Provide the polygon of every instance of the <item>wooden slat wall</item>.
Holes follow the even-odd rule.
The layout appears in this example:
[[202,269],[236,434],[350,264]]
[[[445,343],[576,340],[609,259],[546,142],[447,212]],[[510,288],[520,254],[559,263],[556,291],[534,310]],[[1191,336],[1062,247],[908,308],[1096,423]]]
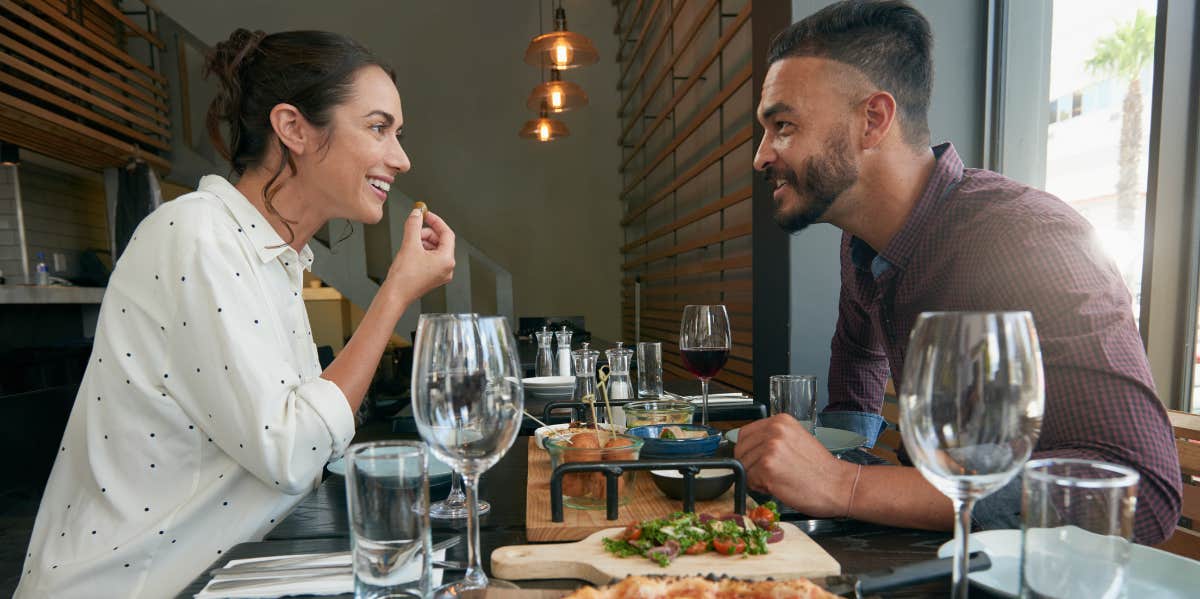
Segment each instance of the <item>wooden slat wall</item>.
[[163,43],[152,33],[119,10],[112,0],[0,0],[0,140],[12,142],[33,151],[94,170],[126,164],[130,158],[141,157],[163,173],[171,167],[165,156],[170,149],[167,82],[160,73],[128,54],[125,44],[145,42],[159,49]]
[[678,354],[678,330],[684,304],[725,303],[730,313],[734,345],[727,366],[715,379],[736,388],[753,391],[751,208],[753,108],[751,14],[751,0],[619,0],[615,31],[619,39],[620,144],[623,152],[621,166],[624,239],[623,252],[622,335],[627,341],[634,338],[634,282],[642,280],[640,339],[663,341],[665,371],[687,377]]

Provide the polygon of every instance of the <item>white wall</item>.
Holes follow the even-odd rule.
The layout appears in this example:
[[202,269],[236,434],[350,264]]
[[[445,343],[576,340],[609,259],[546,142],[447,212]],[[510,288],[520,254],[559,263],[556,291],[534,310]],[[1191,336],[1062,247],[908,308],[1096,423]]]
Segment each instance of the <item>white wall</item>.
[[[912,0],[912,4],[926,16],[933,30],[935,75],[929,122],[933,142],[952,141],[967,167],[980,167],[982,148],[984,39],[982,32],[985,3],[978,0]],[[830,353],[830,344],[837,318],[837,304],[840,287],[839,250],[841,231],[829,225],[815,225],[792,237],[790,250],[791,272],[791,332],[790,364],[792,373],[818,375],[821,407],[827,402],[827,379]],[[829,3],[820,0],[792,0],[793,20],[798,21]]]
[[[606,0],[564,0],[570,29],[587,35],[600,50],[600,63],[567,72],[563,78],[580,84],[590,96],[590,106],[562,117],[572,136],[547,145],[520,139],[515,134],[532,114],[523,106],[528,93],[541,79],[536,69],[521,61],[528,39],[539,32],[537,3],[519,0],[346,0],[334,3],[311,0],[294,0],[284,4],[261,0],[157,0],[158,7],[203,41],[213,45],[239,26],[271,32],[292,29],[324,29],[347,34],[368,47],[396,70],[405,113],[405,145],[413,164],[413,171],[397,180],[397,188],[445,217],[456,231],[512,272],[517,315],[585,315],[588,328],[601,337],[619,339],[619,162],[615,52],[615,8]],[[549,8],[542,13],[547,31],[551,28]]]

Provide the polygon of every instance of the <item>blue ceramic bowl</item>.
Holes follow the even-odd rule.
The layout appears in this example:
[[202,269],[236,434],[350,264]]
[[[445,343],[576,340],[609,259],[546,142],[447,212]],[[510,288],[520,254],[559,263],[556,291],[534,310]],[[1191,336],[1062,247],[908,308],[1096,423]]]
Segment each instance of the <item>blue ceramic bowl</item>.
[[[722,438],[722,432],[714,428],[693,424],[658,424],[634,427],[627,430],[625,434],[645,439],[640,455],[641,458],[660,459],[693,458],[712,456],[717,450]],[[662,430],[668,427],[678,427],[687,431],[693,431],[698,430],[707,432],[707,437],[680,440],[660,438]]]

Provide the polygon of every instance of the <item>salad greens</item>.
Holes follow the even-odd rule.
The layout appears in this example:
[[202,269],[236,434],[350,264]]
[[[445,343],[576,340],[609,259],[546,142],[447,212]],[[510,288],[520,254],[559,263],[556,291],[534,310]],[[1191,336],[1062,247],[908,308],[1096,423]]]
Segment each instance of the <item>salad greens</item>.
[[618,557],[643,556],[665,567],[680,553],[697,554],[712,551],[729,555],[743,554],[758,555],[768,553],[767,544],[782,540],[782,530],[778,527],[779,513],[773,501],[753,509],[747,517],[730,514],[717,518],[707,514],[675,512],[665,518],[653,519],[630,525],[616,538],[603,538],[604,549]]

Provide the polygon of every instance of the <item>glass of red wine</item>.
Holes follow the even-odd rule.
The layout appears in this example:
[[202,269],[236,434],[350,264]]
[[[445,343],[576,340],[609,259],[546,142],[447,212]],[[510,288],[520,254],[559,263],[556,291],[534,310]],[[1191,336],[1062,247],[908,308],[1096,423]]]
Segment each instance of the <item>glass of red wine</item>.
[[681,322],[679,346],[684,367],[700,379],[702,394],[702,424],[708,426],[708,383],[726,364],[731,347],[731,334],[728,316],[725,305],[687,305],[684,309]]

